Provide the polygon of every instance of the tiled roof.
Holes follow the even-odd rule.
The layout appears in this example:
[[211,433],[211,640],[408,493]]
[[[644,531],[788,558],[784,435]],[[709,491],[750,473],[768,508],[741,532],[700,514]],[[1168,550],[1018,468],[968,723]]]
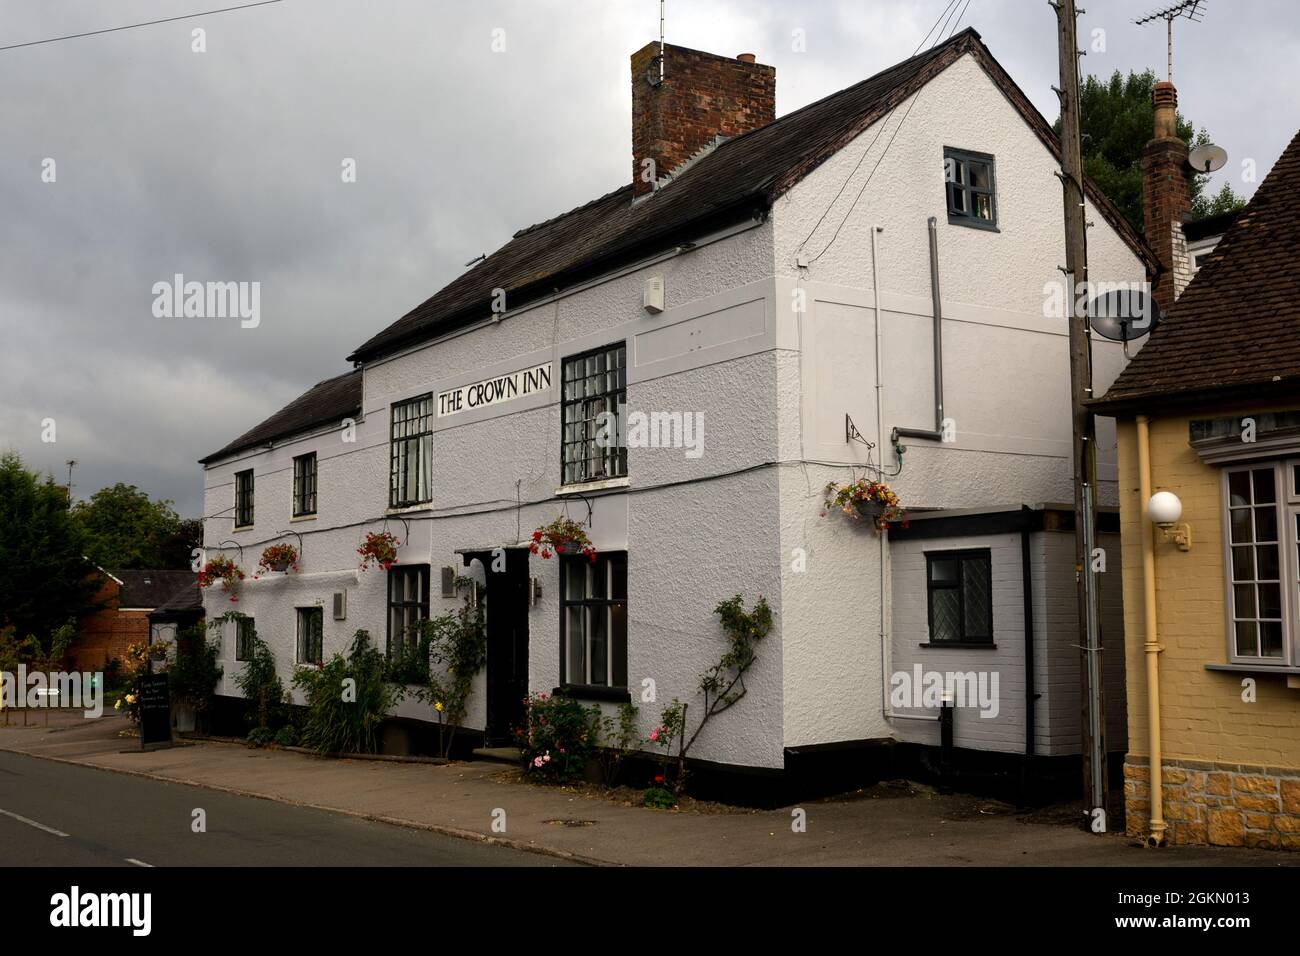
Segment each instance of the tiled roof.
[[327,424],[339,424],[343,418],[360,414],[362,398],[362,374],[360,368],[342,375],[320,382],[271,416],[219,450],[201,459],[200,463],[206,464],[243,450],[265,444]]
[[124,570],[112,569],[107,572],[123,583],[119,591],[118,607],[156,609],[187,588],[194,588],[196,584],[195,572],[184,570]]
[[[368,361],[488,316],[494,289],[504,289],[510,309],[563,287],[672,247],[686,239],[762,213],[779,196],[967,52],[980,63],[1048,149],[1059,156],[1059,144],[1049,125],[987,50],[976,31],[967,29],[949,40],[857,84],[786,115],[758,129],[726,141],[691,164],[677,179],[642,201],[632,202],[632,185],[627,185],[568,213],[516,233],[510,242],[358,348],[349,359]],[[1089,198],[1151,269],[1156,263],[1148,247],[1093,184],[1087,183]]]
[[1296,306],[1300,299],[1300,138],[1298,132],[1270,172],[1148,341],[1094,407],[1105,415],[1139,411],[1149,406],[1260,397],[1266,394],[1295,394],[1300,385],[1300,338],[1296,333]]
[[192,612],[203,612],[202,592],[198,586],[196,574],[185,572],[188,580],[186,584],[181,587],[169,598],[154,608],[151,617],[171,617]]

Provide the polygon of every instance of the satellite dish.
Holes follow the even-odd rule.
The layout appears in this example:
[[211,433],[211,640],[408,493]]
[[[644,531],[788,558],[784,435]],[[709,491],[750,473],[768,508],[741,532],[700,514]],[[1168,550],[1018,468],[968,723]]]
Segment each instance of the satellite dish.
[[1148,294],[1138,289],[1122,288],[1107,292],[1090,300],[1087,309],[1091,329],[1109,340],[1127,343],[1147,335],[1157,327],[1161,317],[1158,303]]
[[1228,156],[1225,150],[1215,144],[1206,144],[1192,149],[1189,154],[1188,161],[1193,170],[1198,173],[1211,173],[1219,170],[1226,164]]

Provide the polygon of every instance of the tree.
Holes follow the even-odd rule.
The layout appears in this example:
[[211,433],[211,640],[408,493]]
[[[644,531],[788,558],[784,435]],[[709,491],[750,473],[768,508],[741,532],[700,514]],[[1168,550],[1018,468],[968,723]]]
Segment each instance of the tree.
[[[1087,76],[1080,88],[1080,109],[1084,170],[1138,232],[1144,232],[1141,156],[1144,147],[1151,139],[1154,126],[1152,90],[1157,77],[1151,70],[1140,73],[1130,72],[1126,78],[1116,70],[1107,82],[1094,76]],[[1214,196],[1204,195],[1205,179],[1202,175],[1191,178],[1193,217],[1197,219],[1241,208],[1246,202],[1227,184]],[[1177,134],[1192,147],[1211,141],[1205,129],[1195,132],[1193,124],[1179,113],[1176,118]],[[1059,118],[1054,128],[1060,133]]]
[[27,471],[17,453],[0,454],[0,627],[12,626],[17,635],[50,635],[72,616],[89,609],[97,586],[91,565],[84,558],[83,537],[78,526],[71,520],[67,490],[48,476],[42,481],[37,473]]
[[88,501],[77,502],[71,516],[85,537],[86,557],[104,569],[184,569],[190,566],[189,547],[177,547],[177,536],[182,534],[182,523],[169,500],[153,500],[136,486],[119,483],[94,493]]
[[182,518],[178,522],[174,531],[162,542],[160,550],[160,562],[157,567],[163,569],[186,569],[191,567],[194,549],[202,548],[203,536],[203,520],[196,518]]

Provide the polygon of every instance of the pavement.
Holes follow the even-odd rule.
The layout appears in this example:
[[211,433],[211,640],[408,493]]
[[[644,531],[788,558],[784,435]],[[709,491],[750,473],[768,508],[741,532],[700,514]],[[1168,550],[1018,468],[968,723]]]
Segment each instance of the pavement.
[[[57,712],[45,728],[35,716],[30,727],[0,725],[0,750],[135,776],[409,828],[573,862],[641,866],[1023,866],[1298,866],[1300,854],[1222,847],[1170,847],[1154,851],[1121,834],[1093,835],[1048,814],[1022,814],[996,802],[914,789],[884,787],[778,810],[655,811],[569,789],[524,783],[515,768],[479,761],[436,765],[321,758],[274,749],[252,749],[236,743],[198,742],[146,753],[122,733],[130,724],[117,714],[87,721],[77,712]],[[106,773],[84,783],[92,803],[117,785]],[[195,805],[192,793],[175,806]],[[0,809],[8,809],[5,792],[0,788]],[[802,810],[803,830],[794,826]]]

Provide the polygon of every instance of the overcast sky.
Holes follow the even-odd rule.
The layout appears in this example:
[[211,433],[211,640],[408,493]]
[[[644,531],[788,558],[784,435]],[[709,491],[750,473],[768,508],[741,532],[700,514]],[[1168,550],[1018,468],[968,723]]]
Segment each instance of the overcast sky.
[[[657,0],[286,0],[248,10],[0,51],[0,441],[63,482],[71,458],[78,498],[119,480],[174,500],[182,514],[200,514],[202,481],[197,459],[226,443],[317,381],[347,369],[346,354],[460,273],[468,259],[501,246],[515,230],[581,204],[630,180],[630,53],[659,35]],[[750,52],[777,68],[778,115],[842,88],[910,55],[948,1],[668,0],[668,42],[728,55]],[[1300,21],[1290,0],[1209,0],[1203,24],[1177,23],[1175,74],[1182,111],[1227,149],[1235,189],[1250,195],[1255,184],[1240,181],[1240,160],[1254,158],[1261,179],[1300,125]],[[975,25],[988,47],[1046,116],[1056,116],[1055,16],[1044,0],[971,0],[960,26]],[[0,0],[0,47],[231,5],[240,0]],[[1106,52],[1089,49],[1084,72],[1165,67],[1164,27],[1131,24],[1156,1],[1086,0],[1080,36],[1104,29]],[[155,318],[152,287],[177,273],[190,280],[261,282],[261,325],[242,329],[238,319]],[[356,159],[357,182],[341,182],[343,159]],[[206,53],[191,51],[194,28],[206,30]],[[41,441],[44,419],[55,420],[55,443]],[[55,160],[55,182],[41,181],[45,159]],[[796,29],[804,30],[806,51],[793,49]]]

